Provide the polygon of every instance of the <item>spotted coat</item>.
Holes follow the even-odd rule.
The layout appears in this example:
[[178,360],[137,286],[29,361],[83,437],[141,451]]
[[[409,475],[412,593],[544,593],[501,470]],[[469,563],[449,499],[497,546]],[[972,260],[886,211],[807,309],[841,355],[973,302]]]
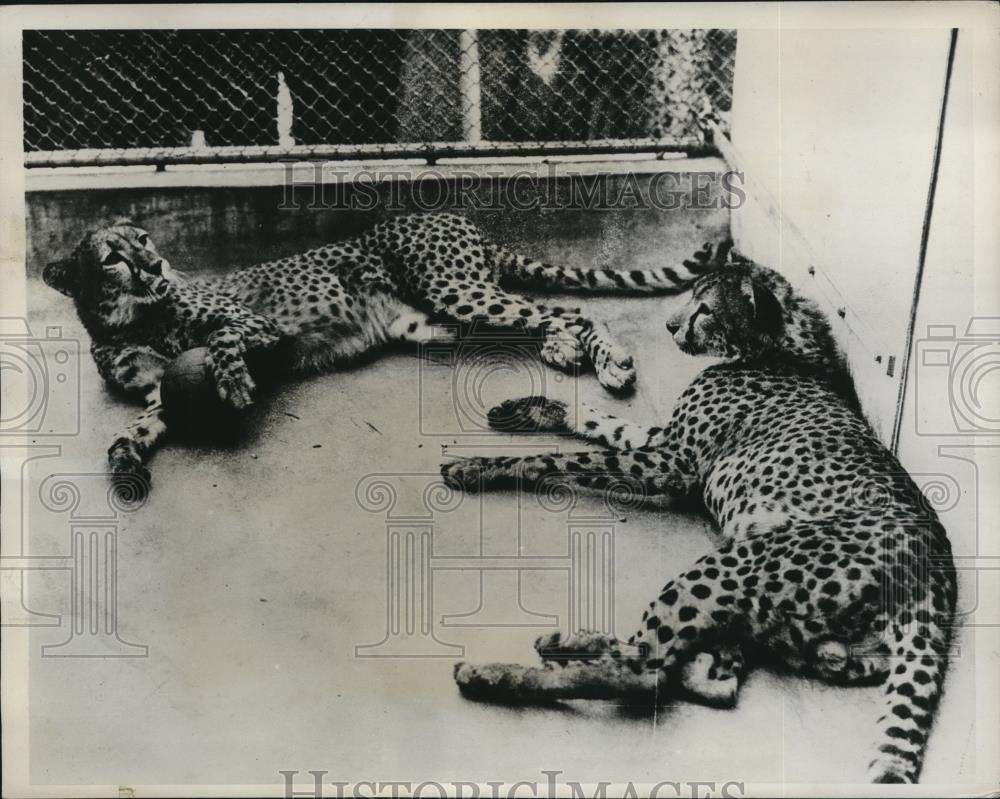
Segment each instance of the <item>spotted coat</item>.
[[720,546],[663,586],[628,642],[593,633],[544,637],[535,645],[546,663],[542,668],[503,664],[457,666],[456,679],[467,697],[508,701],[546,701],[559,698],[619,696],[643,691],[658,697],[687,693],[713,704],[735,704],[740,675],[748,658],[773,663],[840,684],[883,683],[885,700],[869,777],[876,782],[916,781],[945,672],[956,599],[956,583],[949,542],[932,506],[863,418],[844,362],[821,312],[774,272],[732,254],[728,265],[695,281],[689,302],[666,325],[676,344],[686,353],[718,355],[728,360],[705,370],[684,392],[667,423],[648,428],[583,407],[572,413],[561,403],[540,396],[509,400],[491,411],[490,423],[500,430],[544,430],[577,436],[602,446],[600,450],[519,458],[462,458],[441,467],[447,483],[469,491],[504,486],[534,491],[558,481],[621,492],[623,483],[641,496],[699,497],[718,526]]
[[625,271],[551,266],[504,250],[486,240],[471,221],[449,214],[397,216],[354,238],[232,272],[211,282],[191,283],[182,280],[158,253],[147,232],[126,219],[86,235],[71,256],[46,265],[45,282],[74,299],[78,313],[92,338],[92,353],[101,374],[112,386],[146,400],[144,412],[115,437],[108,454],[113,474],[150,480],[144,461],[167,434],[158,388],[166,364],[186,349],[208,346],[208,365],[221,397],[239,409],[251,404],[255,387],[244,356],[284,347],[280,360],[293,373],[345,366],[393,341],[421,342],[455,335],[438,322],[520,329],[541,336],[540,358],[552,367],[567,369],[590,362],[602,386],[617,392],[630,390],[636,377],[632,359],[605,330],[573,309],[546,307],[506,289],[515,286],[572,291],[647,293],[675,291],[709,268],[716,256],[710,246],[675,267]]

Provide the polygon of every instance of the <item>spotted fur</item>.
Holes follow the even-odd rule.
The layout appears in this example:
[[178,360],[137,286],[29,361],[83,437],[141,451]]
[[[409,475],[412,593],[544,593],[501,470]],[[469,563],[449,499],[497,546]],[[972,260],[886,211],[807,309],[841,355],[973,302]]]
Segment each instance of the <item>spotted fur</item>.
[[544,667],[458,665],[455,676],[463,693],[474,698],[514,701],[620,696],[640,691],[657,698],[682,690],[717,705],[734,703],[744,659],[762,659],[839,684],[883,683],[885,699],[870,777],[874,782],[912,782],[917,779],[946,668],[957,594],[950,544],[933,509],[893,455],[880,443],[860,412],[848,371],[821,312],[774,272],[733,254],[727,267],[697,279],[686,306],[666,323],[673,340],[685,353],[718,355],[728,360],[705,370],[683,393],[668,423],[648,428],[585,408],[571,415],[561,403],[539,396],[508,401],[492,411],[491,423],[499,429],[560,431],[601,445],[597,451],[518,458],[463,458],[441,467],[447,483],[470,491],[501,486],[528,488],[561,480],[600,490],[629,485],[642,495],[699,496],[718,526],[722,544],[665,585],[626,644],[600,634],[539,640]]
[[450,335],[435,323],[443,321],[522,329],[542,335],[540,358],[553,367],[565,369],[590,361],[601,384],[613,391],[628,391],[636,380],[632,359],[602,327],[581,316],[578,310],[544,306],[501,288],[501,284],[573,290],[636,293],[676,290],[710,267],[714,256],[711,246],[677,267],[625,272],[555,267],[508,253],[486,241],[471,221],[449,214],[396,217],[354,238],[233,272],[204,284],[181,281],[156,250],[147,232],[125,219],[86,235],[70,257],[49,264],[43,272],[46,283],[72,297],[92,340],[92,353],[101,375],[113,386],[146,399],[145,411],[115,438],[108,455],[113,473],[150,476],[143,462],[167,433],[157,389],[166,364],[187,348],[208,346],[208,364],[222,398],[239,409],[251,404],[255,387],[244,356],[288,345],[288,356],[279,359],[291,373],[333,368],[352,362],[391,341],[419,342]]

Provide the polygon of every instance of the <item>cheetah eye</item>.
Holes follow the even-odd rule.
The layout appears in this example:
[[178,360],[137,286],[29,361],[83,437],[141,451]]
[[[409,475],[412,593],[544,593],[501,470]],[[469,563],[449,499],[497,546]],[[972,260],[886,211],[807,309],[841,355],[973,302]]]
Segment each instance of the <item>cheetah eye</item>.
[[138,238],[138,242],[140,246],[146,247],[149,243],[149,235],[146,233],[141,233]]
[[101,264],[104,266],[109,266],[123,261],[124,260],[118,251],[111,251],[102,259]]
[[712,315],[713,311],[707,304],[701,303],[698,309],[698,313],[704,315]]

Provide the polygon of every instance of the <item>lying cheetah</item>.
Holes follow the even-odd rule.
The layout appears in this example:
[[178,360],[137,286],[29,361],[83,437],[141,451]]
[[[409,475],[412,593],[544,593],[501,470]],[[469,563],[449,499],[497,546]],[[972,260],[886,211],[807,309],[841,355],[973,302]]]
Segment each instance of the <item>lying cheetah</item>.
[[145,400],[146,408],[113,442],[108,452],[112,474],[150,479],[144,463],[167,433],[158,388],[165,366],[182,351],[203,345],[208,347],[208,364],[222,398],[238,409],[250,405],[255,387],[244,356],[269,351],[281,353],[274,359],[291,374],[344,366],[392,341],[422,342],[441,335],[440,321],[518,328],[542,335],[540,358],[552,366],[565,369],[590,361],[601,384],[611,391],[627,391],[636,379],[632,358],[599,327],[572,309],[548,308],[505,290],[502,286],[525,286],[572,291],[647,293],[677,290],[706,269],[713,255],[710,246],[677,267],[625,272],[555,267],[512,254],[486,241],[472,222],[459,216],[436,214],[398,217],[377,225],[356,238],[230,273],[217,280],[200,284],[183,282],[156,250],[147,232],[126,219],[86,235],[70,257],[48,264],[42,275],[47,284],[71,297],[92,341],[91,351],[101,375],[112,386]]
[[601,450],[561,455],[461,459],[441,467],[446,483],[459,488],[535,487],[559,480],[599,489],[628,484],[645,495],[700,495],[721,532],[722,545],[666,584],[627,643],[593,633],[541,638],[536,645],[544,667],[458,664],[454,676],[466,697],[511,702],[530,702],[643,694],[653,699],[682,689],[714,704],[734,704],[745,658],[757,657],[843,685],[885,681],[885,698],[876,753],[868,771],[873,782],[915,782],[944,677],[956,599],[956,582],[949,541],[932,508],[893,455],[879,441],[861,415],[846,366],[816,305],[796,295],[780,275],[731,253],[725,267],[697,279],[689,303],[665,325],[683,353],[721,356],[728,361],[708,368],[686,389],[666,426],[646,428],[587,409],[569,415],[564,404],[538,396],[508,401],[491,412],[495,428],[559,431],[598,443]]

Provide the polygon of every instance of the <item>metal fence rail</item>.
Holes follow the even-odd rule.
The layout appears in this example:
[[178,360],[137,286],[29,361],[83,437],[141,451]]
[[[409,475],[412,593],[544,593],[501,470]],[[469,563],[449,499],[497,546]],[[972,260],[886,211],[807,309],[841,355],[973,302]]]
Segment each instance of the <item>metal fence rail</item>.
[[736,33],[721,30],[604,31],[436,30],[161,30],[25,31],[24,36],[24,147],[27,166],[268,161],[287,158],[345,159],[599,152],[695,151],[707,149],[712,121],[726,128],[731,102]]

